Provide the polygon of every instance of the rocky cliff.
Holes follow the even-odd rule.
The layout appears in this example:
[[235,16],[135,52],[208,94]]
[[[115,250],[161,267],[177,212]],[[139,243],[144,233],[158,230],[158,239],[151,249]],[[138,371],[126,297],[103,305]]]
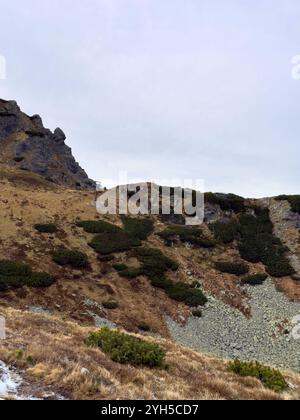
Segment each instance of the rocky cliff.
[[92,189],[95,185],[94,181],[88,178],[87,174],[79,165],[74,158],[71,150],[65,143],[66,137],[62,130],[58,127],[53,133],[44,127],[41,117],[38,114],[31,117],[22,112],[15,101],[6,101],[0,99],[0,159],[2,163],[15,166],[21,169],[31,171],[40,175],[55,183],[78,189]]

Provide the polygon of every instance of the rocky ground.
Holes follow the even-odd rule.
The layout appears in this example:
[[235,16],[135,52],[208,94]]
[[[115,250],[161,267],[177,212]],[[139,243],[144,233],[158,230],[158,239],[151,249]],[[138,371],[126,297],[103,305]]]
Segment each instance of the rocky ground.
[[292,333],[294,326],[292,322],[293,318],[300,314],[300,303],[292,302],[283,294],[277,291],[272,280],[267,280],[263,286],[246,287],[250,300],[252,311],[252,316],[249,320],[239,311],[210,296],[208,304],[204,310],[202,318],[192,317],[184,327],[178,324],[168,317],[167,321],[169,329],[174,340],[179,343],[192,349],[227,359],[239,358],[247,361],[256,360],[282,368],[290,368],[299,372],[300,368],[299,352],[300,348],[300,341],[293,338]]

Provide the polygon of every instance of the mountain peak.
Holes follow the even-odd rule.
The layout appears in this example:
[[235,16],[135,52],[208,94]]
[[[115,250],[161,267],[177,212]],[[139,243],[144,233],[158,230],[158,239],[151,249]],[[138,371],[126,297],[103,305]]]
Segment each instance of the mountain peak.
[[38,115],[29,116],[22,112],[15,101],[7,101],[0,98],[0,162],[36,173],[58,184],[67,186],[71,188],[84,189],[90,189],[94,188],[95,184],[77,162],[73,156],[72,151],[65,143],[66,137],[62,129],[58,128],[53,132],[43,126],[42,118]]

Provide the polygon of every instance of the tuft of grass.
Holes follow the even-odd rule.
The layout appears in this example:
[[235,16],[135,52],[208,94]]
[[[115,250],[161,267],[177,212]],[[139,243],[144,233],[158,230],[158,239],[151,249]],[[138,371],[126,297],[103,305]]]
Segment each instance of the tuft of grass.
[[121,228],[117,226],[102,220],[100,221],[86,220],[88,221],[81,221],[77,223],[77,226],[82,228],[88,233],[96,234],[105,233],[113,233],[120,232]]
[[236,360],[229,364],[229,371],[234,373],[242,377],[253,377],[259,379],[263,384],[267,388],[275,392],[281,392],[285,391],[288,387],[287,383],[284,378],[280,371],[271,368],[263,365],[257,362],[253,362],[249,363],[245,362],[241,362],[240,360]]
[[248,273],[249,271],[249,267],[247,264],[243,263],[239,263],[220,261],[222,262],[217,262],[215,265],[217,269],[218,270],[223,273],[226,273],[238,276],[244,275]]
[[264,273],[259,273],[257,274],[249,275],[242,278],[241,283],[243,285],[262,285],[268,277],[268,275]]
[[35,231],[36,229],[39,233],[43,233],[54,234],[56,231],[57,233],[57,228],[55,224],[36,224],[34,225]]
[[153,232],[154,228],[154,224],[152,220],[150,219],[145,219],[147,218],[141,219],[122,216],[122,220],[125,232],[131,237],[136,239],[142,241],[146,240]]
[[107,328],[104,328],[99,331],[91,334],[86,341],[86,344],[91,347],[100,348],[104,353],[109,354],[113,362],[124,364],[129,364],[135,366],[145,366],[151,368],[165,368],[165,363],[166,351],[160,346],[154,343],[150,343],[115,330],[111,330]]
[[57,264],[61,266],[68,266],[75,269],[80,269],[87,268],[89,264],[88,258],[86,254],[82,252],[75,250],[60,249],[54,252],[52,258],[53,256],[53,261]]

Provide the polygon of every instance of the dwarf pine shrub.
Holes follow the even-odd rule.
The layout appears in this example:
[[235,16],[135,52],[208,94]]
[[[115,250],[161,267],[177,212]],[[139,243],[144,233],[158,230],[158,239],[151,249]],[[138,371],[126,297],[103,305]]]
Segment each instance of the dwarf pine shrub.
[[88,220],[86,221],[81,221],[77,223],[77,226],[82,228],[88,233],[98,234],[103,233],[111,233],[120,232],[121,228],[117,226],[102,220],[92,221],[94,220]]
[[229,364],[229,371],[234,373],[242,377],[253,377],[259,379],[263,384],[267,388],[273,391],[277,392],[281,392],[285,391],[288,387],[287,383],[284,378],[280,371],[271,368],[263,365],[257,362],[248,363],[246,362],[241,362],[240,360],[236,360]]
[[150,219],[145,219],[147,218],[142,219],[127,217],[123,216],[122,219],[123,224],[125,232],[131,237],[142,241],[147,239],[152,233],[154,229],[154,224],[152,220]]
[[57,264],[61,266],[68,266],[75,269],[83,269],[88,267],[89,263],[87,255],[85,253],[75,250],[60,249],[54,252],[52,258],[53,256],[53,261]]
[[115,330],[111,330],[107,328],[104,328],[99,331],[91,334],[86,341],[86,344],[91,347],[99,348],[105,353],[109,355],[114,362],[124,364],[130,364],[134,366],[145,366],[151,368],[165,368],[165,363],[166,351],[160,346],[158,344],[147,342],[124,333]]
[[300,215],[300,195],[283,195],[276,197],[277,202],[278,201],[288,201],[291,207],[291,211],[295,213],[299,213]]
[[234,241],[238,233],[238,223],[234,220],[230,220],[232,221],[218,221],[210,224],[209,227],[210,229],[213,233],[216,240],[224,244],[228,244]]
[[55,224],[37,224],[33,226],[39,233],[43,233],[54,234],[57,230],[57,228]]
[[249,266],[246,264],[242,262],[241,263],[229,262],[222,261],[216,263],[216,267],[220,272],[234,275],[239,276],[247,274],[249,271]]
[[108,255],[114,253],[127,251],[137,244],[131,239],[127,233],[120,230],[120,231],[116,232],[106,233],[102,233],[95,236],[92,240],[89,245],[98,253],[104,255]]
[[0,260],[0,291],[5,291],[11,289],[15,289],[20,288],[25,286],[30,287],[36,288],[43,287],[47,287],[51,286],[54,282],[53,277],[46,273],[34,273],[29,265],[13,261],[7,260]]
[[245,209],[245,199],[242,197],[238,196],[234,194],[217,194],[209,192],[210,193],[205,193],[205,202],[212,204],[219,205],[222,210],[224,211],[228,211],[230,210],[236,213],[240,213],[244,211]]
[[173,226],[169,226],[169,227],[158,234],[165,242],[166,245],[169,245],[171,242],[180,241],[183,243],[190,243],[195,246],[206,248],[211,248],[215,247],[216,243],[215,241],[211,239],[206,237],[201,229],[196,227],[182,226]]
[[259,273],[257,274],[249,275],[242,278],[241,283],[243,285],[262,285],[268,277],[268,275],[264,273]]

